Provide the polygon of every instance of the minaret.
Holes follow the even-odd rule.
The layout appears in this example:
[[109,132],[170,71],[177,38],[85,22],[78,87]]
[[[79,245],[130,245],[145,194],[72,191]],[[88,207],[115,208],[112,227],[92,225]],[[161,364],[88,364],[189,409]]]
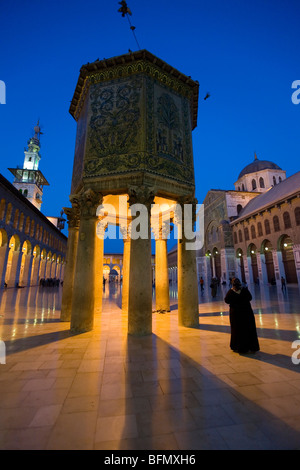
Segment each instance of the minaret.
[[41,172],[38,168],[41,157],[40,153],[40,139],[41,129],[40,131],[39,120],[37,124],[34,128],[34,136],[28,140],[28,148],[24,151],[25,156],[23,166],[23,168],[8,168],[15,177],[13,184],[20,192],[24,196],[36,207],[40,210],[41,209],[43,190],[43,186],[49,184]]

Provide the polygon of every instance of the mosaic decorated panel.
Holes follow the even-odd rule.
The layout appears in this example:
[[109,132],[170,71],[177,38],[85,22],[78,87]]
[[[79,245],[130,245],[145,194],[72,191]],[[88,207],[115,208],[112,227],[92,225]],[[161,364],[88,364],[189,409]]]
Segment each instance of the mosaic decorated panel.
[[144,170],[190,184],[194,184],[193,162],[191,132],[191,119],[189,98],[178,93],[149,76],[141,74],[125,78],[90,84],[89,93],[89,116],[88,129],[85,152],[83,177],[93,177],[120,174],[125,174],[133,171]]
[[189,100],[172,91],[167,87],[147,78],[147,144],[147,150],[150,157],[148,160],[148,169],[157,173],[182,181],[188,181],[193,182],[194,177],[190,115]]
[[88,177],[116,173],[121,173],[131,168],[135,168],[140,167],[141,163],[142,137],[142,124],[141,113],[142,105],[141,101],[142,81],[142,77],[135,77],[132,79],[119,80],[90,86],[90,116],[84,168],[84,176]]

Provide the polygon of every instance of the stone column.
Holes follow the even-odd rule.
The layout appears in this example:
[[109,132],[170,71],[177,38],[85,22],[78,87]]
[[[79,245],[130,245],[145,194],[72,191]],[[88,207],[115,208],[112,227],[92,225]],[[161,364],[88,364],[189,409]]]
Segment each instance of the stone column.
[[[188,224],[192,227],[195,221],[195,200],[191,198],[186,198],[183,200],[181,199],[179,203],[182,209],[181,211],[182,215],[181,220],[177,220],[177,222],[180,226],[179,234],[180,234],[178,242],[178,315],[179,325],[187,327],[197,327],[199,323],[198,296],[198,289],[196,263],[196,249],[188,249],[195,239],[191,240],[186,238],[185,229]],[[189,219],[185,216],[187,213],[185,209],[185,204],[193,204],[193,219]]]
[[266,270],[265,258],[264,254],[258,253],[257,254],[257,258],[258,272],[259,280],[260,284],[265,285],[269,284],[268,283],[267,268]]
[[247,281],[248,285],[249,283],[251,284],[255,283],[255,281],[253,275],[253,270],[252,265],[251,256],[247,256],[248,273],[249,277],[249,281]]
[[94,310],[96,314],[102,312],[103,283],[103,263],[104,243],[104,239],[105,227],[101,221],[98,221],[96,228],[96,236],[95,255],[96,259],[95,272],[95,301]]
[[123,265],[122,274],[123,272],[122,279],[122,310],[124,313],[128,313],[128,307],[129,287],[130,265],[130,237],[127,228],[120,228],[122,232],[124,245],[123,252]]
[[293,249],[295,264],[297,276],[298,282],[298,286],[300,290],[300,244],[295,244],[297,245],[293,245]]
[[282,259],[282,253],[281,251],[273,250],[272,253],[274,268],[275,277],[276,283],[277,288],[281,288],[281,276],[285,278],[285,271]]
[[167,237],[168,229],[164,227],[157,227],[154,229],[155,239],[155,285],[156,307],[157,312],[161,313],[170,312],[169,282],[168,269],[167,246]]
[[96,227],[96,223],[98,219],[96,215],[97,208],[102,201],[102,196],[96,193],[90,189],[86,189],[77,199],[80,207],[80,223],[74,281],[71,318],[71,331],[75,333],[93,330],[95,298],[95,273]]
[[[151,251],[150,217],[151,205],[154,199],[154,194],[150,187],[141,186],[129,188],[129,202],[132,219],[131,225],[130,260],[129,293],[128,310],[128,333],[137,336],[152,334],[152,274]],[[137,222],[139,222],[140,232],[138,237],[136,233]],[[140,211],[138,217],[135,210]]]
[[32,252],[30,252],[27,256],[29,257],[28,264],[27,279],[25,279],[26,285],[26,286],[30,286],[31,284],[31,277],[32,273],[33,263],[34,258]]
[[75,269],[77,252],[78,241],[79,225],[79,209],[75,202],[75,205],[71,208],[63,208],[64,212],[67,216],[68,226],[68,236],[67,251],[66,258],[65,277],[63,285],[62,297],[61,312],[60,321],[70,321],[71,317],[72,303],[73,290]]
[[10,249],[8,241],[7,241],[6,245],[0,248],[1,252],[1,258],[2,264],[1,262],[2,268],[1,279],[1,283],[0,288],[4,287],[5,283],[5,279],[7,266],[8,257]]
[[249,285],[251,281],[251,264],[249,263],[249,259],[247,255],[243,255],[243,263],[244,267],[245,279],[246,283]]

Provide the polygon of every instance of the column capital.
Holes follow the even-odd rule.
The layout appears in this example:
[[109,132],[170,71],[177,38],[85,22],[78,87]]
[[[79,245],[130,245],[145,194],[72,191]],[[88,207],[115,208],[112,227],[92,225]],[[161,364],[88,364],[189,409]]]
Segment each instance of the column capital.
[[63,210],[67,217],[67,221],[69,228],[74,228],[78,229],[79,227],[80,217],[80,213],[77,207],[74,207],[70,208],[64,207]]
[[69,196],[73,207],[80,211],[80,216],[84,218],[97,218],[97,210],[98,206],[102,204],[103,200],[103,196],[101,192],[96,192],[90,188],[85,188],[81,193]]
[[173,228],[174,227],[170,227],[170,223],[166,221],[161,223],[152,219],[151,222],[151,228],[153,232],[155,240],[166,240],[169,238],[170,232]]
[[151,204],[153,204],[155,195],[154,189],[153,187],[143,186],[132,186],[128,188],[128,193],[129,197],[128,201],[130,206],[134,204],[142,204],[146,206],[149,212],[151,208]]
[[182,196],[177,199],[174,214],[174,221],[175,225],[182,224],[184,220],[184,218],[187,219],[188,213],[185,209],[185,205],[191,205],[192,207],[192,220],[193,224],[195,223],[196,219],[196,207],[198,203],[198,200],[193,196],[195,195],[185,195],[187,196]]
[[124,243],[130,240],[130,230],[131,226],[130,225],[120,224],[119,226],[120,232],[121,232]]
[[104,240],[105,231],[108,225],[108,223],[103,220],[99,220],[97,223],[96,227],[96,231],[97,237],[103,240]]

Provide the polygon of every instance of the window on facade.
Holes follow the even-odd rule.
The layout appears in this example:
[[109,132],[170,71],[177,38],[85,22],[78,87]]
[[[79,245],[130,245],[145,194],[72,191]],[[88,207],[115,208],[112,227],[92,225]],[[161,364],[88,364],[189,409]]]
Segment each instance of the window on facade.
[[260,176],[259,183],[260,188],[265,188],[264,179],[261,177]]
[[238,233],[239,233],[239,242],[242,242],[243,241],[242,232],[240,229]]
[[283,218],[284,224],[285,229],[291,228],[291,223],[290,216],[288,212],[284,212],[283,214]]
[[12,210],[12,205],[10,202],[7,207],[6,217],[5,222],[7,224],[9,224],[11,220]]
[[242,191],[245,191],[245,187],[243,183],[242,186]]
[[30,220],[29,215],[26,219],[25,229],[25,233],[28,234],[29,234],[30,226]]
[[280,225],[279,218],[278,216],[274,216],[273,219],[273,223],[274,231],[276,232],[280,231]]
[[28,194],[28,190],[26,189],[25,189],[23,195],[24,193],[24,195],[26,198]]
[[256,186],[256,181],[254,178],[252,181],[252,188],[253,190],[256,189],[257,185]]
[[270,228],[270,224],[268,219],[267,218],[264,222],[265,230],[266,235],[271,233]]
[[300,224],[300,207],[296,207],[294,212],[295,216],[295,221],[297,226],[299,226]]
[[4,218],[5,210],[5,201],[3,198],[0,203],[0,219],[2,220]]
[[237,214],[239,214],[240,213],[242,209],[242,205],[240,204],[238,204],[237,207]]
[[234,232],[234,243],[237,244],[238,242],[237,236],[237,232]]
[[33,237],[34,233],[35,222],[32,220],[31,223],[30,232],[30,236]]
[[263,233],[262,226],[261,222],[258,222],[257,227],[258,232],[258,236],[263,236]]
[[250,240],[249,239],[249,231],[247,227],[244,229],[245,242],[246,241]]
[[251,238],[254,239],[256,238],[256,232],[255,227],[253,224],[251,227]]
[[279,175],[279,184],[282,180],[282,179]]
[[240,191],[240,186],[238,186],[238,191]]
[[274,175],[273,178],[273,184],[276,185],[276,179]]
[[23,230],[24,220],[24,215],[25,214],[21,213],[19,223],[19,231],[22,231]]
[[19,216],[19,209],[17,209],[15,210],[14,221],[13,226],[16,230],[18,226]]

